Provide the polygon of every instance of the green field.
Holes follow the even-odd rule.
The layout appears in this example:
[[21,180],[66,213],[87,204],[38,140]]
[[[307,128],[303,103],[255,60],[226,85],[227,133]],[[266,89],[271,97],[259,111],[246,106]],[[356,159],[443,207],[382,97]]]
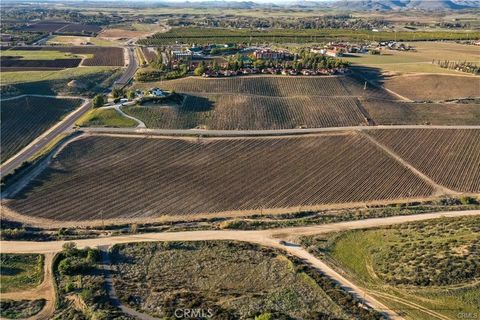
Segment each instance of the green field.
[[86,57],[84,58],[89,58],[93,57],[93,54],[89,54],[81,55],[57,51],[43,50],[6,50],[4,51],[0,51],[0,57],[7,56],[16,56],[21,57],[22,60],[47,60],[62,59],[81,58]]
[[440,60],[459,61],[468,61],[474,63],[479,64],[480,60],[477,46],[460,44],[452,42],[436,42],[432,41],[424,42],[411,42],[407,44],[414,47],[416,51],[408,51],[382,50],[380,55],[364,54],[352,54],[341,58],[350,62],[354,65],[378,68],[390,72],[413,73],[439,73],[462,74],[458,71],[442,68],[432,62]]
[[0,284],[0,292],[2,293],[23,290],[33,288],[39,285],[43,279],[43,256],[36,254],[0,254],[1,263]]
[[[2,77],[0,77],[0,85],[22,83],[29,82],[44,81],[57,80],[70,79],[74,79],[78,77],[89,76],[98,73],[111,71],[114,68],[110,67],[79,67],[75,68],[68,68],[63,70],[43,71],[14,72],[2,72]],[[49,50],[44,52],[50,52]]]
[[301,30],[283,29],[258,30],[242,29],[200,28],[184,27],[186,28],[174,28],[164,33],[158,33],[149,38],[140,40],[138,44],[157,45],[175,44],[177,41],[187,43],[233,43],[237,42],[254,43],[262,43],[266,42],[275,43],[308,43],[313,42],[349,40],[360,41],[364,40],[373,41],[383,41],[396,39],[398,41],[425,40],[468,39],[476,38],[480,37],[480,32],[457,32],[435,31],[430,32],[426,31],[408,32],[404,31],[396,32],[385,31],[375,32],[368,30],[328,29],[305,29]]
[[129,118],[123,116],[114,109],[92,109],[77,121],[76,125],[83,127],[91,126],[96,127],[133,127],[137,126],[137,122]]
[[12,97],[24,94],[59,95],[71,95],[92,96],[96,93],[101,92],[112,85],[115,80],[121,75],[122,70],[118,68],[104,67],[78,67],[55,71],[39,71],[17,72],[2,72],[2,77],[0,77],[0,92],[3,97]]
[[408,319],[431,319],[437,314],[453,318],[460,312],[479,314],[480,308],[476,302],[480,299],[480,287],[478,283],[480,276],[480,269],[478,269],[480,236],[480,217],[464,217],[452,219],[440,219],[431,221],[411,223],[371,230],[359,230],[304,239],[304,244],[310,251],[346,271],[349,277],[362,286],[371,294],[392,308],[399,311]]

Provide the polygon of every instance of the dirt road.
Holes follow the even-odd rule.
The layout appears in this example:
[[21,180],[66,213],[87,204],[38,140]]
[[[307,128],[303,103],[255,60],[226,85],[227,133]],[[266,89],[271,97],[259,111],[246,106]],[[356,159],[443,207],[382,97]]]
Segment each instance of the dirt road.
[[4,293],[0,294],[2,299],[20,300],[34,300],[43,298],[47,301],[44,307],[40,312],[33,316],[27,319],[30,320],[45,320],[50,319],[53,314],[55,310],[55,291],[53,285],[52,262],[55,255],[54,253],[46,253],[44,263],[44,275],[42,283],[38,286],[32,289],[20,291]]
[[[480,210],[463,211],[441,212],[413,215],[360,220],[312,226],[252,231],[217,230],[138,234],[104,238],[74,240],[79,248],[109,246],[121,243],[126,243],[160,241],[187,241],[210,240],[233,240],[250,242],[284,250],[304,260],[339,283],[345,289],[365,301],[365,303],[376,309],[385,312],[391,319],[400,319],[398,315],[376,299],[372,294],[367,293],[363,290],[299,246],[294,244],[300,236],[358,229],[379,227],[389,225],[447,217],[471,216],[480,215]],[[65,241],[35,242],[29,241],[0,241],[1,253],[42,253],[51,255],[61,250]],[[285,240],[292,243],[287,245],[280,244],[280,240]]]
[[97,128],[91,127],[82,128],[83,132],[90,133],[139,134],[147,135],[180,136],[197,136],[230,137],[261,136],[271,136],[294,135],[352,131],[360,131],[386,129],[466,129],[479,130],[480,126],[469,126],[463,125],[451,126],[429,125],[378,125],[376,126],[361,126],[339,127],[314,128],[296,129],[268,130],[214,130],[192,129],[160,129],[138,128]]

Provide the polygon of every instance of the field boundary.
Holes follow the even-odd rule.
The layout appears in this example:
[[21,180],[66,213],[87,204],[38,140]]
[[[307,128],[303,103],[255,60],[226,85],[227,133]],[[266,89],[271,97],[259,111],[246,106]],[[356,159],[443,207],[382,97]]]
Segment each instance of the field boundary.
[[431,185],[436,191],[436,195],[443,195],[447,194],[456,195],[462,194],[439,184],[420,171],[392,150],[379,142],[371,136],[367,134],[361,133],[363,137],[364,136],[372,143],[376,146],[384,151],[388,155],[415,174]]

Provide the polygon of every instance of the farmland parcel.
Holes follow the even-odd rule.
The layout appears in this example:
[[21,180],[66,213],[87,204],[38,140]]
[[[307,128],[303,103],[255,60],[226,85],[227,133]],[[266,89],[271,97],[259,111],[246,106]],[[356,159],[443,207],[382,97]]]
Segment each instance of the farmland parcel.
[[5,100],[1,102],[1,116],[2,120],[1,133],[1,158],[3,162],[26,146],[37,137],[57,122],[69,112],[72,111],[82,103],[83,99],[56,98],[32,96],[23,96],[18,98]]
[[9,207],[28,216],[68,221],[125,218],[137,218],[158,217],[162,215],[181,215],[275,208],[287,208],[291,211],[303,206],[428,197],[434,193],[433,187],[375,146],[363,135],[356,133],[278,138],[208,139],[135,138],[103,136],[86,137],[68,144],[44,173],[29,186],[20,197],[9,203]]

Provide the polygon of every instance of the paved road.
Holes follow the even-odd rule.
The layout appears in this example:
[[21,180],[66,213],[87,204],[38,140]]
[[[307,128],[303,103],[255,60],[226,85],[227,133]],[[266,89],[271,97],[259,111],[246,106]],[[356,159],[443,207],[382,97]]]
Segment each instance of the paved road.
[[428,125],[379,125],[377,126],[361,126],[339,127],[317,128],[295,129],[269,130],[213,130],[191,129],[159,129],[137,128],[82,128],[83,132],[98,133],[134,134],[153,135],[161,135],[210,136],[224,136],[228,137],[245,136],[270,136],[293,135],[309,134],[335,132],[358,130],[364,131],[365,130],[394,129],[476,129],[480,129],[480,126],[468,126],[464,125],[450,126]]
[[114,86],[118,86],[122,87],[128,84],[129,82],[133,77],[137,69],[137,62],[135,58],[134,48],[133,47],[129,47],[128,46],[127,51],[129,55],[129,62],[128,66],[123,74],[114,84]]
[[91,101],[87,100],[81,106],[67,116],[53,127],[41,135],[15,155],[0,166],[1,176],[4,176],[10,173],[28,159],[47,145],[56,137],[60,134],[72,128],[77,120],[91,107]]
[[[346,290],[364,300],[369,305],[376,309],[381,310],[394,319],[400,318],[396,313],[389,309],[370,294],[364,292],[364,290],[345,278],[326,264],[298,246],[294,245],[282,245],[279,240],[296,241],[301,236],[357,229],[379,227],[388,225],[446,217],[472,216],[480,215],[480,210],[465,211],[439,212],[423,214],[360,220],[312,226],[251,231],[217,230],[153,233],[89,239],[73,240],[79,248],[92,247],[102,247],[122,243],[168,241],[229,240],[246,241],[285,250],[294,255],[309,262],[313,266],[339,283]],[[0,241],[0,248],[2,253],[52,253],[59,252],[66,241],[35,242],[31,241]]]

